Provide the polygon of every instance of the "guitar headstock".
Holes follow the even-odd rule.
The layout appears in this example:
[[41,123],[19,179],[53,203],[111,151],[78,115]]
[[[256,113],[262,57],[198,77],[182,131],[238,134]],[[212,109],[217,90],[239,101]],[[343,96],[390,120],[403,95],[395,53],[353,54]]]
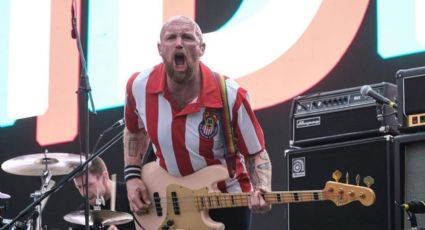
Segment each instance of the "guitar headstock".
[[324,197],[325,199],[333,201],[337,206],[341,206],[345,205],[354,201],[359,201],[362,205],[366,206],[370,206],[374,203],[376,198],[375,194],[373,190],[367,187],[336,182],[332,181],[328,181],[323,191]]

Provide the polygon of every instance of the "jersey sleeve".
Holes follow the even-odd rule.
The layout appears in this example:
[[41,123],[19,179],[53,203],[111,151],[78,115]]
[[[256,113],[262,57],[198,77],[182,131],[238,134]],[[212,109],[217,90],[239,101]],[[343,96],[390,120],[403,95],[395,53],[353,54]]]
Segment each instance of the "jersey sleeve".
[[240,152],[244,155],[248,155],[255,154],[265,149],[265,143],[263,131],[250,104],[248,92],[242,88],[238,88],[236,99],[233,109],[234,134],[236,139],[237,146]]
[[133,84],[135,80],[139,74],[139,72],[137,72],[132,75],[127,82],[126,89],[125,103],[124,116],[125,120],[125,124],[127,128],[130,132],[135,132],[139,131],[144,128],[143,123],[142,123],[138,114],[135,99],[134,97],[132,87],[133,89]]

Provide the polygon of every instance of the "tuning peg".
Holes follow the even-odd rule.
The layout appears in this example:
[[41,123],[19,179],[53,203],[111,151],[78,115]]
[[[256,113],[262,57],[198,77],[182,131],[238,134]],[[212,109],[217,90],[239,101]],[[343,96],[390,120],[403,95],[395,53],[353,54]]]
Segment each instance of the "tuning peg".
[[336,182],[340,182],[339,181],[342,176],[342,175],[341,171],[337,170],[336,170],[332,173],[332,177]]
[[363,181],[366,185],[369,189],[374,183],[374,178],[369,176],[366,176],[363,180]]
[[346,184],[349,184],[349,173],[347,171],[346,176]]
[[359,174],[357,174],[355,178],[356,182],[356,185],[359,186],[361,178]]

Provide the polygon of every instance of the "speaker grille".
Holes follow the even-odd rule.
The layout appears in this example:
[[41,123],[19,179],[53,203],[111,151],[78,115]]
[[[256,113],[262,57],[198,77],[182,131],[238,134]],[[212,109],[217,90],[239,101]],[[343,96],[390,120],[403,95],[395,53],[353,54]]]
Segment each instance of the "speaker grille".
[[[399,159],[399,163],[400,169],[396,178],[401,182],[395,187],[400,189],[400,202],[407,202],[415,200],[425,200],[425,136],[425,132],[416,132],[418,133],[406,134],[395,137],[396,149],[395,153],[396,159]],[[405,226],[401,226],[401,229],[407,229],[411,226],[404,211],[399,213],[403,221],[401,222]],[[416,216],[419,227],[425,227],[425,216],[422,214]]]
[[[420,200],[425,200],[425,141],[421,142],[406,144],[404,148],[405,154],[406,169],[405,174],[405,201]],[[418,226],[425,226],[425,217],[422,215],[417,215]],[[407,222],[407,218],[405,218],[405,227],[410,226],[411,225]]]
[[424,88],[425,84],[425,74],[424,72],[424,76],[412,77],[404,79],[404,102],[405,102],[404,106],[405,114],[409,115],[414,114],[425,113],[425,92]]

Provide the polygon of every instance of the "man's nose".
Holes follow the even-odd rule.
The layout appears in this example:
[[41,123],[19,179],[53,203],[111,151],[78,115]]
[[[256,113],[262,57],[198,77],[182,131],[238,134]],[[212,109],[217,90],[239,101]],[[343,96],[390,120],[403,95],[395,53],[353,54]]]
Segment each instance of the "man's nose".
[[179,35],[176,39],[176,48],[182,48],[183,47],[182,44],[182,39]]

